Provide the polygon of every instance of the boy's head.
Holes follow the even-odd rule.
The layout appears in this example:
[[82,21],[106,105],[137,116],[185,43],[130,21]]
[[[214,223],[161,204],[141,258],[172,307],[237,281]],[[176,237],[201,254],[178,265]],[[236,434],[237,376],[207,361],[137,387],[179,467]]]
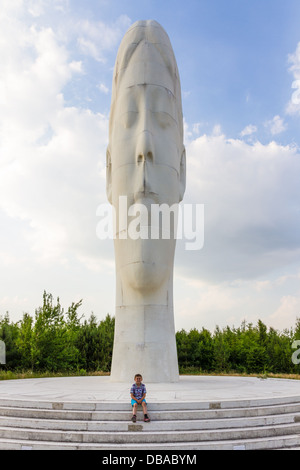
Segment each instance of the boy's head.
[[140,374],[136,374],[134,378],[135,382],[137,383],[141,383],[142,379],[142,375]]

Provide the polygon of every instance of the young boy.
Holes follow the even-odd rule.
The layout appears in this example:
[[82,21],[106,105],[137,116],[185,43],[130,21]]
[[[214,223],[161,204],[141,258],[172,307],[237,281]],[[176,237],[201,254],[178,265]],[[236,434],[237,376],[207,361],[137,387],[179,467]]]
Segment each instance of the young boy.
[[132,409],[133,411],[132,422],[136,422],[136,416],[138,404],[141,404],[143,408],[144,416],[144,422],[149,422],[150,420],[147,414],[147,404],[145,399],[146,395],[146,388],[144,384],[142,382],[142,378],[141,374],[136,374],[134,378],[135,382],[132,386],[130,392]]

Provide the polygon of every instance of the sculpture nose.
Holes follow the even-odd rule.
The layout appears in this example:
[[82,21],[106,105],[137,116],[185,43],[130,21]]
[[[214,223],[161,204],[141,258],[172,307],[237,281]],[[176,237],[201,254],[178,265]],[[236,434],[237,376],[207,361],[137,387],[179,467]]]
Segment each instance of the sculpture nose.
[[154,153],[153,142],[153,138],[151,132],[147,130],[144,130],[140,135],[138,140],[136,160],[138,164],[141,163],[149,162],[153,163]]
[[144,129],[139,135],[138,140],[137,138],[136,157],[137,170],[136,175],[136,184],[135,193],[144,193],[150,191],[151,182],[149,180],[149,163],[152,164],[154,159],[154,154],[153,137],[150,131]]

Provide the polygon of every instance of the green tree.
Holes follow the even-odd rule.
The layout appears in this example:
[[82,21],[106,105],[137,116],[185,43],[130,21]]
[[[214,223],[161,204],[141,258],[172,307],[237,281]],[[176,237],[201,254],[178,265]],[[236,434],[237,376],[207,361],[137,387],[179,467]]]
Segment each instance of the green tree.
[[79,354],[78,350],[74,344],[74,338],[78,324],[76,315],[77,309],[82,303],[72,304],[68,311],[68,322],[64,318],[64,311],[61,306],[58,297],[56,305],[54,305],[53,296],[44,292],[43,297],[43,306],[36,310],[35,317],[35,322],[32,333],[32,343],[31,350],[33,367],[40,370],[45,370],[54,371],[72,369],[77,368]]
[[229,369],[230,348],[228,344],[225,340],[225,336],[218,326],[217,326],[215,330],[213,340],[214,338],[214,350],[213,363],[215,371],[224,371]]
[[114,333],[114,319],[108,314],[105,319],[98,323],[94,314],[92,314],[87,322],[85,321],[80,330],[76,340],[76,346],[79,350],[81,361],[81,367],[89,371],[101,370],[106,372],[110,371],[111,365],[113,347]]
[[177,348],[178,360],[179,368],[185,367],[190,367],[190,350],[189,345],[188,336],[187,332],[183,329],[182,330],[176,333],[176,340]]
[[249,373],[258,373],[263,372],[265,371],[266,363],[266,355],[265,348],[259,345],[251,345],[251,346],[248,351],[247,356],[247,360],[246,365],[248,374]]
[[0,339],[5,343],[6,353],[6,364],[1,364],[0,367],[7,370],[12,370],[20,367],[21,360],[21,356],[18,349],[17,344],[18,332],[19,332],[17,323],[10,323],[9,315],[7,312],[3,319],[0,320]]
[[21,357],[21,361],[20,361],[22,369],[32,369],[33,367],[32,347],[33,325],[33,319],[28,313],[24,313],[22,321],[19,322],[19,333],[16,342],[17,347]]

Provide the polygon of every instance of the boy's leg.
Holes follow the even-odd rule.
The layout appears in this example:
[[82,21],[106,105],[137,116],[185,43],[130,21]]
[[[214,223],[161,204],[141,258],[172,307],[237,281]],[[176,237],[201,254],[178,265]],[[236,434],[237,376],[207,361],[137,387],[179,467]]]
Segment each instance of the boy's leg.
[[133,405],[132,409],[133,411],[133,415],[136,415],[137,411],[137,407],[138,405],[136,401]]
[[150,420],[147,414],[147,406],[146,401],[143,401],[142,404],[144,416],[144,420],[145,422],[149,422]]
[[133,400],[132,402],[132,421],[134,422],[136,421],[137,407],[138,405],[136,401],[135,400],[133,404]]
[[144,415],[147,414],[147,405],[145,401],[142,402],[142,406],[144,414]]

